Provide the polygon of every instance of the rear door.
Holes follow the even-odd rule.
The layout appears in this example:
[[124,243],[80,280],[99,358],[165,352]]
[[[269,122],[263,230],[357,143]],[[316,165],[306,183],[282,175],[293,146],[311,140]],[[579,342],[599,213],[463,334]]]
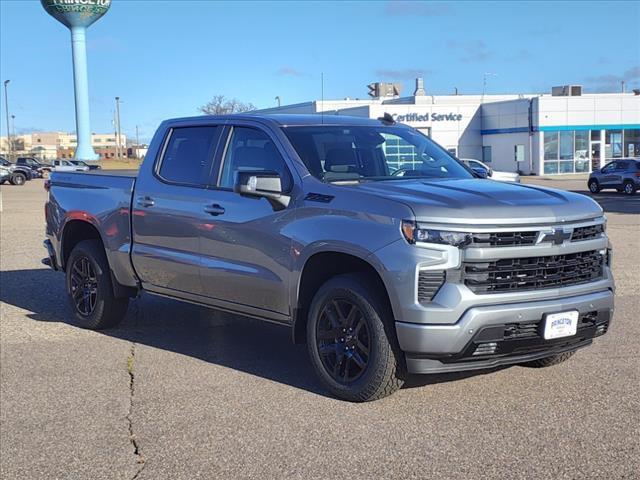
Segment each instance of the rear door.
[[214,156],[223,126],[213,125],[182,126],[168,130],[163,147],[151,171],[141,172],[136,184],[132,207],[132,225],[134,242],[132,261],[137,273],[148,290],[202,294],[200,278],[200,237],[202,229],[207,229],[203,208],[208,202],[210,191],[206,189],[210,183]]
[[245,197],[233,192],[234,173],[239,170],[261,170],[278,172],[283,180],[283,189],[288,192],[293,186],[293,177],[276,139],[267,131],[255,126],[237,124],[230,127],[224,149],[221,142],[222,157],[215,189],[210,192],[210,227],[200,231],[202,238],[202,267],[201,271],[204,293],[212,299],[227,302],[229,307],[274,318],[289,315],[288,279],[292,266],[291,239],[283,232],[294,214],[293,206],[279,210],[266,199]]

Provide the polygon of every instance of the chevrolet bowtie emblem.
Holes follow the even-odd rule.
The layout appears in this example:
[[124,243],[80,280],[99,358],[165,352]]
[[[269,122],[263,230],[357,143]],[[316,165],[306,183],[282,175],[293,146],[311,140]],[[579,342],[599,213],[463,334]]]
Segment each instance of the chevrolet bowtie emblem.
[[537,243],[549,242],[553,242],[555,245],[559,245],[563,244],[565,240],[569,240],[572,235],[572,229],[558,228],[554,228],[554,229],[542,231],[539,236]]

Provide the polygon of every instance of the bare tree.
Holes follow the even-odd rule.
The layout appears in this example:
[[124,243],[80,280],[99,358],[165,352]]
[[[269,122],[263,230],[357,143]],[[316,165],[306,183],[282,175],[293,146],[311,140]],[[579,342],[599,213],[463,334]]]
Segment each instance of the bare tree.
[[215,95],[208,103],[198,108],[203,114],[210,115],[219,115],[245,112],[257,109],[252,103],[245,103],[238,100],[236,98],[228,99],[223,95]]

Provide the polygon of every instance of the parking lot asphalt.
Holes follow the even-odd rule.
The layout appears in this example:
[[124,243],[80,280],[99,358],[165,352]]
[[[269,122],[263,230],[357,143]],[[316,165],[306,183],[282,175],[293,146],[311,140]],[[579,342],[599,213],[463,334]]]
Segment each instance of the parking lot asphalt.
[[[1,186],[3,210],[0,214],[0,477],[4,479],[142,479],[281,478],[550,479],[640,479],[640,363],[638,353],[640,298],[640,194],[630,198],[614,192],[594,195],[607,212],[609,233],[614,249],[614,272],[617,284],[615,319],[609,333],[561,365],[541,370],[517,366],[488,371],[411,378],[406,387],[391,397],[373,403],[353,404],[330,398],[315,379],[303,345],[291,345],[289,332],[284,328],[144,294],[132,302],[121,328],[96,333],[73,326],[66,302],[63,275],[42,266],[45,193],[40,179],[21,187]],[[585,181],[527,178],[524,182],[586,192]]]

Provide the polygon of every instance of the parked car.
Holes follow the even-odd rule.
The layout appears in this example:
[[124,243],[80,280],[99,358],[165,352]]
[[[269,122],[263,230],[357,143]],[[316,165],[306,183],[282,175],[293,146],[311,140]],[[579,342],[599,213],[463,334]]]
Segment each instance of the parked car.
[[11,184],[20,186],[33,178],[32,172],[29,167],[21,166],[13,164],[3,157],[0,157],[0,165],[6,168],[10,171],[10,175],[8,180]]
[[615,189],[628,195],[633,195],[640,187],[640,159],[625,158],[627,159],[620,159],[610,162],[600,169],[592,172],[589,177],[588,184],[589,190],[593,193],[597,193],[604,189]]
[[18,157],[16,163],[18,165],[25,166],[31,168],[33,172],[37,172],[37,175],[34,175],[35,178],[46,176],[51,172],[52,168],[51,164],[44,163],[40,161],[33,157]]
[[83,161],[79,160],[69,160],[70,163],[74,165],[82,167],[86,167],[90,170],[100,170],[102,166],[95,164],[89,164]]
[[67,172],[78,171],[89,171],[89,166],[76,165],[68,160],[53,160],[53,171]]
[[[129,300],[141,290],[285,325],[296,342],[306,342],[313,367],[324,386],[337,397],[357,402],[381,398],[399,389],[408,373],[425,374],[479,369],[515,364],[544,368],[564,361],[607,331],[613,313],[614,285],[610,267],[611,256],[602,208],[590,197],[566,191],[479,179],[437,144],[411,127],[389,121],[337,116],[279,115],[253,114],[175,119],[161,123],[138,174],[106,171],[80,175],[74,172],[52,172],[45,209],[48,257],[43,262],[65,272],[67,293],[77,324],[92,329],[112,328],[124,318]],[[401,159],[385,144],[413,146]]]
[[0,165],[0,185],[5,183],[5,182],[10,180],[11,172],[9,168],[4,166]]
[[475,159],[471,159],[463,158],[465,159],[459,159],[475,172],[483,177],[498,181],[521,183],[520,174],[513,172],[497,171],[492,169],[491,167],[480,161]]

